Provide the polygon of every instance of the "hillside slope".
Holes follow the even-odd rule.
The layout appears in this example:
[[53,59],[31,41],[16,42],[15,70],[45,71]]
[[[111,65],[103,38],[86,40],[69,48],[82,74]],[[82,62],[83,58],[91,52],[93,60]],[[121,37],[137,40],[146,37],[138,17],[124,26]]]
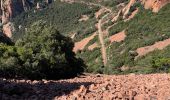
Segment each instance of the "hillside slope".
[[[33,8],[16,15],[15,17],[10,17],[10,20],[5,24],[2,23],[2,29],[10,29],[8,26],[12,27],[12,34],[0,35],[0,43],[12,44],[12,45],[0,44],[1,48],[0,49],[0,66],[1,70],[0,81],[0,99],[7,100],[21,100],[25,99],[36,100],[99,100],[170,100],[170,71],[170,4],[170,0],[55,0],[52,4],[47,5],[42,9]],[[72,79],[52,80],[45,80],[50,79],[70,78],[71,74],[78,76]],[[35,0],[38,8],[41,6],[42,0]],[[9,5],[12,0],[0,0],[8,2]],[[40,80],[29,80],[25,78],[34,79],[42,79]],[[16,79],[10,79],[6,76],[9,76]],[[6,11],[12,11],[7,7]],[[8,12],[7,17],[12,14]],[[13,46],[12,40],[16,44]],[[28,77],[24,77],[23,75],[28,75]],[[23,1],[31,1],[29,0],[21,0]],[[66,35],[66,39],[62,40]],[[115,74],[113,75],[105,75],[107,74]],[[2,78],[3,74],[6,78]],[[20,0],[15,0],[15,2],[20,1]],[[81,72],[85,70],[84,74]],[[61,37],[59,33],[62,33]]]
[[[169,41],[165,41],[170,39],[169,29],[170,25],[169,21],[170,19],[170,7],[169,0],[130,0],[128,3],[128,0],[107,0],[109,1],[101,0],[55,0],[53,3],[41,10],[36,10],[32,9],[27,12],[22,13],[14,18],[12,22],[15,28],[15,32],[13,33],[12,38],[15,41],[22,37],[26,32],[29,27],[35,22],[40,20],[46,22],[49,26],[53,26],[57,28],[63,35],[71,37],[75,43],[76,50],[72,50],[77,54],[77,57],[82,58],[87,66],[86,72],[98,73],[113,74],[140,73],[170,72],[170,66]],[[94,48],[91,50],[88,49],[93,45],[95,44]],[[157,44],[161,44],[161,47],[157,47]],[[93,38],[90,37],[96,34]]]
[[[168,49],[169,44],[167,40],[170,38],[169,29],[169,25],[168,20],[170,20],[169,14],[170,8],[170,4],[166,4],[170,1],[159,1],[161,2],[155,4],[159,5],[159,7],[157,6],[152,7],[148,8],[145,7],[147,3],[146,1],[143,6],[140,1],[130,0],[132,1],[127,4],[127,6],[121,8],[115,13],[116,12],[111,12],[108,18],[104,19],[107,20],[103,22],[103,28],[102,30],[106,32],[107,35],[104,37],[107,50],[107,56],[108,54],[107,61],[108,61],[107,65],[103,68],[102,62],[99,60],[102,60],[100,53],[96,53],[98,52],[98,48],[97,48],[92,51],[88,51],[88,49],[84,50],[82,53],[78,54],[80,58],[81,57],[86,61],[88,66],[90,66],[88,70],[90,72],[105,73],[109,74],[132,73],[146,73],[165,72],[169,72],[170,65],[169,62],[170,59]],[[146,46],[146,50],[145,49],[146,54],[139,57],[139,55],[142,53],[138,52],[140,47],[141,48],[145,48]],[[153,48],[154,44],[158,44],[161,43],[160,49],[158,48],[160,47],[154,47]],[[152,48],[151,53],[146,51],[150,47]],[[158,12],[154,13],[156,12],[149,9],[159,9]],[[131,14],[135,14],[134,13],[137,9],[137,13],[131,18]],[[88,45],[92,45],[96,39],[91,41],[94,41],[90,43]],[[124,31],[126,33],[124,34],[119,34]],[[123,37],[123,39],[119,38],[118,39],[115,37]],[[117,40],[111,40],[112,37]],[[166,55],[162,54],[163,51]],[[154,8],[154,7],[158,7],[158,8]],[[162,49],[161,47],[162,45],[163,47]],[[154,52],[158,49],[158,51]],[[87,55],[91,55],[90,57]],[[149,5],[152,5],[152,1],[151,4]],[[165,3],[160,3],[163,2]],[[150,10],[145,10],[148,9]]]

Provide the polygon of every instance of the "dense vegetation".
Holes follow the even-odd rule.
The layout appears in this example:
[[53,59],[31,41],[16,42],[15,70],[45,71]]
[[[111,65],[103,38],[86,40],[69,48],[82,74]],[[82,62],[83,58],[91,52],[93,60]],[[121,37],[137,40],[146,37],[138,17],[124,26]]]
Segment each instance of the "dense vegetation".
[[[14,39],[15,40],[16,40],[21,37],[22,37],[25,32],[26,29],[34,22],[41,19],[49,23],[46,24],[49,25],[57,27],[58,31],[63,34],[69,36],[74,34],[70,34],[72,33],[77,33],[79,37],[76,38],[83,37],[84,37],[92,32],[96,30],[94,26],[96,21],[97,20],[93,17],[95,11],[99,9],[98,8],[97,6],[91,6],[91,7],[85,4],[78,3],[68,4],[70,3],[60,2],[60,0],[57,0],[42,10],[38,11],[33,9],[31,11],[23,13],[15,18],[13,20],[14,23],[16,28],[16,31],[13,37]],[[80,19],[82,15],[87,15],[89,18],[89,20],[84,22],[85,21],[81,22],[78,20]]]
[[[64,78],[68,76],[74,76],[80,73],[84,70],[82,61],[75,58],[75,55],[72,51],[74,45],[70,39],[61,35],[70,36],[76,34],[73,41],[78,41],[88,36],[97,31],[95,24],[97,23],[97,19],[94,17],[94,13],[102,6],[113,8],[118,4],[123,2],[127,3],[127,0],[108,0],[99,2],[95,0],[82,0],[88,4],[83,3],[74,3],[70,4],[56,0],[56,1],[42,10],[38,11],[33,9],[29,12],[25,12],[13,19],[16,28],[16,32],[13,37],[16,42],[16,46],[9,46],[2,44],[0,48],[2,53],[0,57],[0,62],[3,66],[0,70],[2,72],[4,71],[8,73],[3,73],[3,75],[20,77],[33,78]],[[135,60],[135,56],[137,56],[136,49],[140,47],[151,45],[158,41],[164,40],[170,37],[170,22],[170,4],[162,8],[158,13],[154,13],[150,10],[145,10],[141,4],[138,1],[130,10],[130,14],[137,7],[139,8],[139,12],[133,19],[126,22],[120,17],[114,26],[110,28],[109,33],[110,36],[126,29],[126,39],[122,42],[117,43],[117,42],[110,44],[107,37],[104,42],[107,48],[108,63],[106,67],[103,65],[100,48],[96,48],[92,51],[88,50],[88,46],[92,45],[94,43],[98,43],[99,47],[100,44],[97,36],[88,43],[84,50],[78,52],[76,56],[83,59],[84,62],[87,66],[85,70],[86,72],[95,73],[116,74],[139,73],[170,72],[170,52],[169,54],[170,47],[168,47],[163,50],[157,50]],[[109,20],[107,23],[103,24],[102,29],[105,30],[109,26],[115,24]],[[89,19],[86,21],[79,21],[83,15],[87,15]],[[97,4],[96,6],[88,5],[89,2]],[[122,66],[125,67],[129,67],[125,70],[122,70]],[[103,13],[99,16],[102,16],[107,13]],[[54,27],[56,27],[58,31],[56,31]],[[62,35],[58,34],[62,32]]]
[[114,8],[115,6],[121,3],[125,3],[129,0],[99,0],[101,1],[97,0],[81,0],[81,1],[93,3],[101,5],[108,7]]
[[[136,61],[136,65],[140,66],[144,66],[137,69],[137,68],[132,69],[135,71],[145,73],[151,73],[156,72],[161,73],[166,72],[170,72],[170,56],[169,52],[170,50],[170,46],[169,46],[163,50],[156,50],[153,52],[143,57],[142,57]],[[146,70],[143,70],[144,69]]]
[[69,78],[75,76],[80,73],[83,72],[84,68],[83,62],[79,59],[75,58],[75,54],[71,51],[74,45],[71,39],[63,36],[54,28],[56,27],[49,26],[48,27],[44,21],[38,21],[31,25],[31,26],[27,31],[25,36],[17,41],[16,42],[15,46],[10,46],[3,44],[0,45],[0,76],[11,77],[35,79],[52,79]]
[[[96,48],[95,50],[91,51],[90,51],[86,48],[90,45],[87,45],[84,51],[78,53],[78,56],[82,58],[88,66],[87,69],[88,72],[100,73],[111,74],[117,74],[138,73],[147,73],[166,72],[170,72],[170,61],[169,63],[170,57],[170,53],[168,52],[169,48],[170,47],[163,49],[165,50],[158,50],[152,53],[150,53],[146,55],[135,60],[135,56],[137,56],[136,49],[140,47],[147,46],[154,44],[155,42],[164,40],[170,37],[169,31],[170,32],[169,26],[170,28],[170,23],[168,23],[170,19],[170,5],[168,5],[163,8],[158,12],[160,13],[154,13],[150,10],[145,10],[142,5],[141,6],[138,2],[131,8],[130,12],[134,10],[134,8],[139,7],[139,11],[138,13],[132,20],[125,22],[121,19],[117,21],[117,24],[112,27],[109,31],[110,35],[112,35],[122,31],[126,29],[127,38],[122,42],[119,43],[115,42],[111,44],[110,43],[106,38],[105,42],[107,46],[108,64],[108,65],[104,67],[103,67],[101,55],[100,48]],[[113,24],[114,23],[105,23],[102,28],[105,29],[109,26]],[[96,41],[99,41],[95,38],[88,44],[93,44],[95,40]],[[123,66],[128,68],[126,70],[122,70]]]
[[[127,37],[124,42],[120,43],[113,43],[109,48],[111,49],[108,49],[108,53],[111,54],[110,58],[110,62],[108,66],[111,66],[114,70],[117,69],[117,72],[121,74],[120,67],[124,65],[129,66],[145,66],[143,67],[137,68],[138,70],[134,70],[132,69],[136,69],[132,67],[129,71],[128,69],[127,73],[132,72],[141,73],[145,73],[158,72],[154,70],[156,67],[153,68],[152,66],[158,66],[159,64],[155,63],[154,65],[153,62],[155,62],[155,61],[159,63],[159,61],[162,63],[166,61],[170,58],[167,56],[165,61],[163,60],[161,60],[164,54],[160,51],[157,51],[157,54],[161,56],[160,60],[158,56],[155,57],[149,54],[148,54],[146,58],[140,58],[139,60],[135,61],[134,58],[136,56],[134,51],[137,49],[137,48],[154,44],[157,40],[158,41],[164,40],[170,37],[170,31],[169,27],[170,23],[169,24],[170,16],[170,5],[168,5],[163,8],[158,12],[160,13],[153,13],[149,10],[145,10],[140,4],[139,7],[140,9],[138,14],[131,20],[127,22],[122,21],[124,20],[118,22],[118,24],[114,26],[110,29],[110,33],[111,35],[126,29]],[[166,49],[165,52],[168,55],[170,55],[168,51]],[[166,67],[170,65],[165,63]],[[164,65],[162,64],[161,64],[159,65],[162,66]],[[147,64],[144,63],[147,62]],[[155,59],[156,57],[156,61]]]

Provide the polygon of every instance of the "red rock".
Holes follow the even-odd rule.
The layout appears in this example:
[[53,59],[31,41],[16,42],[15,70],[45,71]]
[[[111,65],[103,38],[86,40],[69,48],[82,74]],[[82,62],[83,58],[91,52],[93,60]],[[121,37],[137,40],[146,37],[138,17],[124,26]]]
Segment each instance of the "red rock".
[[[48,97],[52,95],[52,97],[56,99],[53,100],[70,100],[74,99],[79,100],[105,100],[128,99],[130,100],[134,98],[134,100],[142,100],[146,99],[150,100],[151,98],[161,100],[168,100],[170,95],[170,74],[153,74],[149,75],[126,75],[114,76],[103,75],[100,77],[96,77],[96,75],[90,75],[82,77],[72,79],[56,81],[50,81],[46,80],[42,81],[35,81],[25,80],[26,84],[24,85],[20,85],[24,83],[24,80],[17,80],[15,79],[0,81],[0,90],[2,90],[0,94],[0,97],[2,97],[2,99],[9,99],[14,97],[6,94],[12,90],[19,91],[23,90],[22,91],[24,92],[17,92],[22,94],[20,95],[15,95],[15,98],[23,99],[25,95],[28,99],[42,99],[39,97]],[[55,83],[50,85],[46,84],[35,84],[38,83],[43,83],[45,82],[43,81]],[[78,88],[76,88],[80,85],[75,86],[74,82],[75,83],[82,83],[82,85]],[[87,83],[89,82],[93,83],[87,86],[83,83]],[[27,94],[27,95],[24,94],[26,87],[30,87],[26,90]],[[64,87],[69,87],[70,85],[71,89],[68,89]],[[103,80],[103,79],[107,79],[108,80]],[[70,83],[68,84],[64,84],[65,83]],[[64,85],[60,85],[63,83]],[[1,94],[3,95],[5,96],[1,96]],[[115,81],[110,81],[113,80]],[[106,89],[101,89],[104,88]]]

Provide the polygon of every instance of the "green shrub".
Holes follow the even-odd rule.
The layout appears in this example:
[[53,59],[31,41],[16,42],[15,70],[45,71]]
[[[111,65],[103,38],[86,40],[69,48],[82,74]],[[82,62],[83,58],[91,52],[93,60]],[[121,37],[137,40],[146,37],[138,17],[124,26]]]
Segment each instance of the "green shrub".
[[75,76],[80,73],[83,72],[84,68],[82,61],[79,59],[75,58],[75,54],[72,51],[74,44],[71,40],[70,38],[62,36],[54,27],[47,27],[46,22],[45,24],[43,21],[39,21],[35,23],[28,30],[25,36],[17,41],[15,46],[0,45],[0,53],[1,51],[0,60],[0,66],[1,64],[0,70],[1,76],[16,77],[20,77],[32,79],[54,79],[67,78]]
[[155,72],[170,72],[170,58],[156,58],[152,59],[152,64],[153,68],[157,71]]

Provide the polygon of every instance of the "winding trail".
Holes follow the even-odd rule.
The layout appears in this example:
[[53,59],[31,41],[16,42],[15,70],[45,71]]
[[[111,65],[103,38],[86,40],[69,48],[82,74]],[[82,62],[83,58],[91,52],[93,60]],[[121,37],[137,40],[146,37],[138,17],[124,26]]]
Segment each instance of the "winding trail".
[[[112,13],[112,9],[111,9],[100,4],[98,4],[87,2],[74,0],[72,2],[80,3],[88,5],[98,6],[101,8],[99,9],[104,9],[104,11],[108,11],[107,15],[106,13],[100,20],[98,17],[96,17],[98,20],[97,26],[99,39],[101,46],[101,51],[103,63],[104,66],[107,66],[107,55],[104,39],[104,34],[107,33],[108,33],[108,28],[107,31],[103,31],[102,28],[102,23],[103,21],[108,15]],[[67,2],[69,1],[64,1]],[[101,13],[103,13],[102,11]]]
[[105,45],[103,37],[103,33],[101,27],[101,20],[99,20],[98,26],[98,30],[99,36],[98,34],[101,45],[101,51],[104,65],[105,67],[107,64],[107,57]]
[[77,2],[82,3],[88,5],[98,6],[102,8],[104,8],[108,11],[111,12],[113,11],[109,8],[100,4],[93,3],[91,2],[87,2],[89,3],[82,1],[74,1]]
[[[103,63],[104,66],[107,66],[107,54],[104,40],[104,33],[105,33],[102,29],[102,23],[105,18],[111,13],[112,13],[112,10],[106,7],[99,4],[92,3],[88,3],[88,4],[89,5],[100,6],[102,10],[103,9],[106,9],[104,10],[110,12],[106,14],[105,14],[102,18],[98,20],[98,26],[97,24],[98,32],[99,39],[101,46],[101,51]],[[86,4],[87,4],[86,2],[81,2]]]
[[101,46],[101,52],[104,66],[108,65],[107,64],[107,58],[106,47],[105,46],[103,32],[101,27],[102,25],[102,20],[106,17],[108,17],[106,16],[110,14],[107,14],[101,18],[98,23],[98,27],[97,25],[98,29],[98,35],[99,33],[98,37],[99,35],[99,39]]

